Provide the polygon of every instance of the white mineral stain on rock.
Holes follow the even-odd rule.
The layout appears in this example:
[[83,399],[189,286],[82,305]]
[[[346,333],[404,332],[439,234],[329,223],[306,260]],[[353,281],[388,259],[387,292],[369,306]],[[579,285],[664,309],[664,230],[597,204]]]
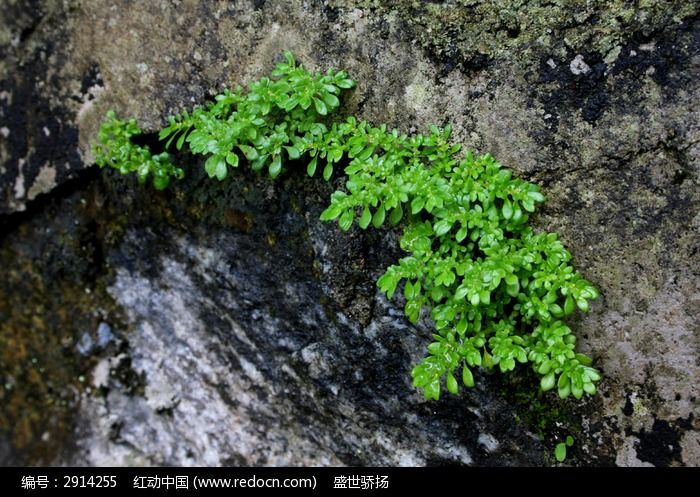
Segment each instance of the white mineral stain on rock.
[[571,72],[575,75],[586,74],[590,72],[591,70],[587,63],[584,60],[582,55],[578,54],[570,63],[570,68]]
[[484,447],[487,452],[492,452],[496,450],[500,445],[498,441],[491,434],[485,433],[480,433],[478,437],[478,443]]
[[18,173],[15,181],[14,190],[14,195],[16,199],[20,199],[24,198],[26,190],[25,189],[23,170],[23,167],[25,163],[25,159],[19,159],[18,163],[17,168]]
[[27,196],[29,200],[35,199],[39,194],[49,192],[56,186],[56,172],[55,168],[47,164],[42,166],[37,176],[29,190]]

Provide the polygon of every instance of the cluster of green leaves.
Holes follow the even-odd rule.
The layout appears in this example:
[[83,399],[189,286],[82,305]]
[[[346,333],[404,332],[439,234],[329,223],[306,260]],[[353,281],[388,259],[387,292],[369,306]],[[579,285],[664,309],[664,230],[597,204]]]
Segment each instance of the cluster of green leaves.
[[333,171],[332,163],[341,159],[334,154],[337,147],[323,117],[338,108],[340,91],[355,86],[345,72],[329,70],[324,74],[312,74],[295,61],[291,53],[286,52],[286,62],[276,66],[271,78],[266,77],[250,84],[246,93],[240,87],[232,91],[224,91],[207,107],[200,107],[191,112],[170,118],[168,126],[160,132],[160,140],[167,140],[166,147],[174,141],[178,151],[188,142],[191,153],[209,155],[204,166],[209,176],[222,180],[227,177],[229,167],[238,167],[242,155],[256,172],[266,168],[271,178],[276,178],[282,171],[287,159],[295,160],[306,154],[313,158],[307,169],[309,175],[315,174],[317,158],[328,159],[328,165],[324,168],[323,177],[329,179]]
[[98,141],[93,148],[96,164],[101,167],[108,167],[115,168],[123,174],[136,173],[141,184],[151,175],[154,187],[159,190],[165,189],[169,185],[171,178],[181,179],[185,174],[182,169],[172,164],[168,153],[164,152],[153,155],[148,146],[139,146],[133,142],[132,138],[143,133],[133,118],[127,121],[119,120],[114,111],[109,111],[105,120],[102,124],[98,135]]
[[[571,256],[554,233],[535,233],[527,224],[529,216],[544,199],[537,186],[515,177],[490,155],[476,156],[450,141],[451,129],[432,126],[429,134],[411,136],[349,117],[343,122],[329,122],[328,114],[338,108],[340,91],[355,86],[343,71],[313,74],[297,63],[289,52],[284,63],[278,64],[271,77],[251,83],[246,90],[223,91],[210,105],[171,118],[159,138],[179,150],[187,143],[192,153],[206,155],[205,169],[209,176],[224,180],[230,167],[237,167],[244,159],[256,172],[265,169],[275,179],[287,165],[305,156],[307,175],[314,176],[318,170],[329,181],[336,166],[343,166],[347,179],[345,191],[334,192],[321,220],[336,220],[343,231],[356,224],[362,229],[403,222],[401,248],[409,254],[381,276],[377,284],[390,300],[402,285],[407,318],[416,323],[425,312],[435,323],[434,341],[428,346],[428,356],[412,370],[413,385],[423,390],[427,399],[439,399],[443,381],[448,392],[458,394],[458,376],[466,387],[474,386],[474,367],[512,371],[518,363],[528,363],[540,375],[542,391],[556,388],[561,398],[595,393],[600,376],[586,356],[575,352],[576,339],[563,319],[577,309],[588,311],[588,301],[598,296],[597,290],[570,266]],[[115,135],[113,115],[106,123],[100,138],[106,151]],[[114,160],[108,163],[123,172],[141,170]]]
[[348,230],[355,221],[360,228],[379,227],[387,217],[394,224],[406,218],[401,248],[410,254],[389,268],[377,284],[390,299],[402,281],[406,316],[416,323],[425,308],[436,325],[435,341],[428,346],[429,355],[412,372],[414,386],[422,388],[427,398],[438,399],[443,377],[448,391],[457,394],[459,387],[455,376],[461,376],[464,386],[474,386],[473,367],[499,368],[502,373],[513,370],[517,363],[530,363],[540,376],[543,391],[556,387],[561,398],[594,393],[599,375],[588,357],[575,352],[576,338],[562,320],[577,308],[588,311],[588,300],[598,297],[598,291],[568,264],[572,257],[553,233],[535,234],[527,224],[528,216],[544,198],[537,186],[514,177],[488,154],[477,158],[469,152],[460,155],[460,147],[449,142],[451,129],[432,128],[429,135],[408,136],[349,118],[339,132],[345,132],[343,153],[348,157],[346,192],[335,192],[321,219],[337,219],[341,229]]

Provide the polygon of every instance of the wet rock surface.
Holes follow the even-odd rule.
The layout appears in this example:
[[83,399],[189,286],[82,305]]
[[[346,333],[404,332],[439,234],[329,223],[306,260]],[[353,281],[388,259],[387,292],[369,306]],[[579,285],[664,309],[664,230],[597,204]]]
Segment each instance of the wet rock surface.
[[[316,274],[315,261],[325,262],[322,253],[336,252],[352,237],[327,236],[323,247],[313,246],[308,232],[318,228],[321,199],[308,201],[313,186],[293,180],[268,197],[270,187],[265,180],[249,185],[251,201],[238,206],[255,221],[248,231],[223,225],[217,230],[189,226],[187,230],[147,226],[128,229],[123,242],[107,258],[115,269],[115,280],[108,290],[117,305],[127,310],[130,331],[121,338],[128,344],[117,356],[107,354],[94,369],[92,383],[104,395],[87,397],[81,409],[84,420],[79,422],[78,451],[69,461],[78,464],[189,464],[320,465],[358,464],[417,465],[446,462],[464,464],[537,464],[542,462],[541,446],[514,418],[505,401],[484,386],[466,399],[451,399],[437,406],[425,402],[409,387],[410,364],[418,358],[427,329],[417,333],[406,324],[398,311],[376,296],[365,325],[359,324],[327,297]],[[135,395],[130,384],[109,373],[126,358],[134,372],[141,373],[142,393]],[[487,450],[478,439],[496,426],[509,433],[506,439]],[[363,236],[354,241],[379,259],[383,243],[371,246]],[[364,271],[375,275],[379,268],[368,262]],[[303,202],[305,208],[294,211],[293,202]],[[278,208],[268,208],[273,199]]]
[[[698,196],[700,23],[695,2],[653,2],[636,13],[588,2],[567,10],[554,1],[493,12],[482,2],[443,2],[390,8],[369,2],[238,2],[231,4],[192,1],[116,2],[10,1],[0,16],[0,227],[0,321],[3,377],[0,454],[4,463],[154,464],[547,464],[557,437],[575,434],[572,464],[700,465],[698,426],[700,200]],[[345,67],[360,84],[347,101],[346,111],[408,131],[451,122],[458,142],[492,155],[524,177],[541,184],[549,202],[533,220],[540,229],[557,230],[574,255],[577,267],[602,290],[603,298],[573,323],[581,348],[593,356],[605,375],[598,397],[581,403],[532,397],[533,380],[481,375],[476,392],[427,404],[409,386],[409,372],[430,336],[429,322],[413,328],[403,320],[400,302],[387,303],[375,292],[374,279],[400,255],[392,231],[342,234],[317,220],[332,189],[293,174],[274,185],[244,173],[213,187],[198,172],[167,193],[155,194],[124,178],[82,169],[91,162],[89,145],[107,108],[138,119],[147,130],[157,130],[167,115],[202,102],[217,89],[266,75],[283,49],[292,49],[308,67]],[[490,25],[491,37],[476,36]]]

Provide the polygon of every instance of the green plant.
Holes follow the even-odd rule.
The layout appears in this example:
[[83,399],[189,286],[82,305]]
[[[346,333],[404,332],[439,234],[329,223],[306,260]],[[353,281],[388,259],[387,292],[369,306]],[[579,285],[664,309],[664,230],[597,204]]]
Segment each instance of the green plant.
[[555,458],[558,462],[562,462],[566,459],[567,455],[567,447],[573,446],[574,440],[572,436],[568,435],[563,443],[558,443],[555,448],[554,455],[555,453]]
[[142,132],[138,126],[135,119],[124,121],[118,119],[113,111],[109,111],[99,131],[98,141],[93,148],[96,164],[102,168],[107,167],[115,168],[123,174],[136,173],[141,184],[152,174],[154,187],[159,190],[165,189],[169,184],[172,177],[179,179],[184,176],[184,171],[170,162],[169,154],[165,152],[153,155],[147,146],[140,146],[133,143],[132,137],[140,135]]
[[[527,224],[529,215],[544,198],[537,186],[516,178],[490,155],[476,156],[450,141],[451,128],[432,127],[429,134],[411,136],[349,117],[341,122],[331,122],[326,116],[340,106],[338,95],[355,84],[343,71],[312,75],[287,52],[285,63],[278,64],[271,77],[251,83],[245,92],[240,88],[217,95],[213,104],[170,118],[168,126],[160,132],[160,139],[179,150],[188,143],[190,152],[207,156],[204,168],[209,176],[221,180],[245,158],[255,172],[265,169],[273,179],[304,156],[308,176],[320,171],[327,182],[340,164],[347,175],[346,190],[334,192],[321,220],[336,220],[342,230],[404,222],[401,248],[409,254],[387,270],[377,284],[390,300],[402,283],[406,316],[415,324],[426,310],[437,328],[425,359],[412,370],[413,385],[422,389],[427,399],[439,399],[443,377],[447,391],[458,394],[458,376],[466,387],[474,386],[473,368],[480,367],[511,371],[520,363],[529,363],[541,377],[540,386],[545,391],[556,388],[561,398],[595,393],[599,375],[588,357],[575,352],[576,339],[563,319],[576,309],[588,311],[588,301],[598,296],[597,290],[570,266],[571,255],[553,233],[535,233]],[[100,165],[109,165],[123,172],[150,170],[158,177],[179,176],[164,158],[139,167],[133,161],[145,152],[128,152],[128,141],[136,124],[119,122],[111,115],[100,132]]]

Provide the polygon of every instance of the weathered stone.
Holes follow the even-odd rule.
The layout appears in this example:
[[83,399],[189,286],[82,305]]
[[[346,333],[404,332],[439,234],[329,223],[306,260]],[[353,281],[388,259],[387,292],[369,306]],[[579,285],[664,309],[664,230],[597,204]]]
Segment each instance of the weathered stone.
[[[57,421],[45,431],[47,412],[32,398],[55,399],[26,355],[8,358],[5,378],[29,377],[27,391],[13,383],[10,408],[0,418],[0,455],[32,462],[219,464],[419,464],[448,461],[469,464],[543,464],[562,429],[538,427],[508,380],[483,375],[476,393],[425,405],[408,384],[408,373],[429,337],[429,324],[416,329],[404,323],[399,303],[385,303],[375,292],[374,279],[399,254],[393,232],[342,235],[316,220],[331,189],[310,187],[306,180],[288,178],[273,186],[246,174],[233,180],[241,186],[209,187],[197,173],[169,193],[154,197],[128,181],[80,171],[91,162],[90,145],[106,109],[138,118],[145,130],[156,131],[168,114],[193,107],[221,88],[265,76],[285,48],[311,68],[343,67],[359,82],[344,111],[408,131],[450,122],[458,142],[496,157],[519,174],[542,185],[549,201],[534,220],[538,228],[558,231],[575,256],[576,266],[602,290],[603,298],[574,324],[581,348],[591,354],[605,375],[600,394],[591,401],[562,403],[561,415],[575,432],[573,464],[698,465],[699,291],[700,204],[698,180],[700,145],[700,22],[697,1],[652,1],[632,10],[617,2],[517,2],[497,8],[488,2],[248,2],[77,2],[13,0],[0,13],[0,213],[5,213],[1,297],[16,288],[31,293],[32,308],[23,314],[0,300],[3,343],[44,354],[71,399],[53,412]],[[112,310],[115,302],[125,315],[109,322],[117,339],[93,357],[86,372],[72,359],[58,362],[59,334],[70,335],[70,355],[83,335],[95,343],[102,316],[87,316],[90,306]],[[61,306],[77,304],[83,329],[67,331]],[[542,417],[556,419],[559,401],[545,401]],[[82,245],[99,248],[94,257],[80,259]],[[48,351],[38,350],[42,332],[49,335]],[[61,231],[65,246],[41,229]],[[58,258],[42,260],[41,247],[48,248]],[[76,290],[86,285],[95,291],[83,299]],[[31,329],[23,345],[20,329]],[[20,430],[10,424],[26,418]],[[13,259],[23,264],[10,273]],[[545,437],[544,445],[527,433]]]

